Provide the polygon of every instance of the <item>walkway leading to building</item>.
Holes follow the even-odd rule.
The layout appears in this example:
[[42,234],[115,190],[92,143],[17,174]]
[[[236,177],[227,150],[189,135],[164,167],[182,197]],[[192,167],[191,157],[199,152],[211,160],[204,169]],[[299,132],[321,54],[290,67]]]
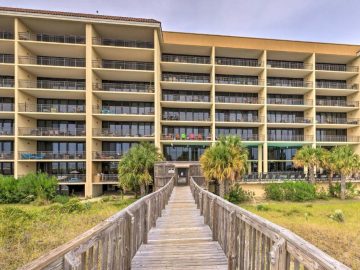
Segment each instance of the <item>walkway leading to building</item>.
[[226,257],[218,242],[212,240],[212,233],[209,227],[204,224],[204,219],[196,205],[189,186],[175,187],[171,196],[168,204],[156,223],[156,227],[152,228],[149,232],[147,244],[142,244],[132,261],[132,269],[209,269],[227,269],[228,266]]

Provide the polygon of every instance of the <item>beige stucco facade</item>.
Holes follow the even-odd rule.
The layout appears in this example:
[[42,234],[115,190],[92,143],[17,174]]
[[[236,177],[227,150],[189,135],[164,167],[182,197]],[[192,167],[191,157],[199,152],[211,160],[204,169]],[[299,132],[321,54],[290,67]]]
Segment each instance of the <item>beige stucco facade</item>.
[[[171,32],[163,31],[159,22],[154,22],[65,14],[49,14],[28,10],[0,9],[0,23],[2,34],[0,38],[0,55],[13,55],[14,61],[0,61],[0,74],[2,81],[0,88],[0,98],[13,98],[13,111],[0,111],[0,120],[13,120],[13,133],[0,132],[0,141],[12,142],[12,157],[4,159],[0,154],[0,164],[10,164],[15,177],[39,170],[39,163],[84,163],[84,178],[76,182],[76,176],[66,176],[73,180],[62,184],[72,186],[82,186],[85,196],[93,196],[103,193],[103,187],[116,183],[116,178],[108,178],[102,182],[104,163],[117,162],[121,155],[104,153],[103,144],[146,141],[154,142],[162,151],[165,146],[207,146],[214,142],[218,136],[217,129],[249,129],[257,134],[243,141],[250,147],[257,148],[256,171],[268,173],[269,163],[289,162],[290,160],[275,160],[269,156],[269,147],[295,147],[306,145],[331,147],[337,145],[349,144],[360,153],[359,67],[359,45],[333,44]],[[38,141],[47,142],[82,142],[87,144],[82,155],[61,155],[59,159],[46,158],[39,153]],[[153,123],[152,133],[139,136],[104,132],[104,122]],[[121,102],[144,102],[153,103],[153,113],[114,112],[105,108],[102,101]],[[86,109],[62,112],[51,108],[39,110],[39,99],[58,100],[82,100]],[[77,134],[45,129],[39,130],[39,120],[67,121],[77,121],[85,123]],[[254,120],[218,119],[217,112],[230,111],[253,112]],[[201,97],[197,100],[164,100],[164,90],[181,92],[188,91]],[[164,127],[188,129],[194,127],[209,131],[209,135],[177,134],[164,134]],[[295,112],[302,116],[300,120],[269,121],[269,112],[280,112],[285,115]],[[207,112],[210,118],[199,120],[181,119],[181,110]],[[298,129],[302,135],[282,135],[269,138],[271,130]],[[247,101],[218,101],[219,93],[225,95],[246,95]],[[179,110],[179,119],[163,118],[167,109]],[[129,89],[113,89],[117,82],[131,82]],[[198,74],[208,77],[208,81],[191,81],[193,76]],[[325,130],[330,134],[338,134],[333,130],[343,130],[337,135],[318,135],[318,130]],[[326,120],[333,113],[340,115],[341,121]],[[40,80],[51,80],[50,88],[39,84]],[[60,86],[56,79],[62,83],[67,80],[72,87]],[[291,95],[302,96],[302,102],[297,103]],[[317,101],[328,96],[335,98],[323,103]],[[136,83],[146,87],[144,91],[137,91]],[[325,115],[325,122],[318,122],[319,114]],[[74,42],[70,37],[81,37],[80,42]],[[74,83],[84,83],[84,87],[73,87]],[[209,98],[203,101],[200,93],[206,94]],[[279,102],[269,102],[276,95]],[[61,41],[60,36],[66,37],[69,42]],[[165,62],[163,55],[171,55]],[[47,56],[39,63],[39,56]],[[170,78],[164,79],[166,73],[171,74]],[[289,79],[296,79],[296,85]],[[111,85],[104,90],[104,84]],[[176,75],[181,74],[190,80]]]

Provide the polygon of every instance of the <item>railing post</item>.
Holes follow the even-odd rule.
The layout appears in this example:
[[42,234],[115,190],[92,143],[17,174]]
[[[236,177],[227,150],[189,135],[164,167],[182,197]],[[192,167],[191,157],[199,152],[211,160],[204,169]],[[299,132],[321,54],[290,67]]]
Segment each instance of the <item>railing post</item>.
[[230,214],[229,219],[230,217],[229,223],[230,225],[229,237],[227,242],[228,246],[228,270],[232,270],[236,269],[236,253],[235,249],[236,235],[236,212],[234,211],[233,210]]
[[148,240],[149,222],[150,217],[149,212],[149,201],[145,201],[147,202],[144,205],[144,222],[143,224],[144,228],[143,243],[146,244],[147,244]]
[[135,247],[134,238],[134,228],[135,224],[134,215],[129,211],[127,211],[127,213],[129,217],[128,221],[129,227],[129,236],[128,251],[128,255],[127,257],[128,261],[128,265],[131,265],[131,261],[134,255],[134,245]]
[[217,216],[217,209],[218,209],[217,205],[217,201],[215,197],[212,200],[212,207],[211,211],[212,221],[212,235],[213,241],[217,241],[218,240],[217,229],[218,231],[217,224],[218,221]]
[[270,269],[273,270],[287,270],[287,264],[286,266],[287,258],[286,242],[284,238],[279,238],[274,244],[271,248],[270,253]]

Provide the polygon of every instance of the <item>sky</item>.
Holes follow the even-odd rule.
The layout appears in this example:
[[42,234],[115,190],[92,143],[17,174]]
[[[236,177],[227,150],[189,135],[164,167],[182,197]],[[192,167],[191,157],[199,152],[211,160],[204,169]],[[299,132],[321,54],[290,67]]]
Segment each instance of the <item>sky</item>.
[[360,44],[360,0],[0,0],[0,6],[53,10],[96,14],[96,10],[103,15],[110,15],[134,17],[152,18],[161,21],[163,30],[170,31],[201,33],[240,36],[310,41],[339,43]]

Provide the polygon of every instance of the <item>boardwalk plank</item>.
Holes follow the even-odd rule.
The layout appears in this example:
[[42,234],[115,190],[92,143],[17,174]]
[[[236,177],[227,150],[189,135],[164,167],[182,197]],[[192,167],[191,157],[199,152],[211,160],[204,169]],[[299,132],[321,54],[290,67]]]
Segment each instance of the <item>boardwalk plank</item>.
[[202,269],[215,269],[224,270],[228,268],[227,259],[223,251],[218,242],[212,240],[212,233],[209,227],[204,224],[204,220],[196,206],[195,202],[190,191],[189,185],[182,187],[175,187],[168,204],[163,212],[161,217],[156,221],[156,226],[150,230],[148,237],[148,243],[141,246],[132,261],[132,269],[170,269],[174,270],[187,269],[195,270]]

